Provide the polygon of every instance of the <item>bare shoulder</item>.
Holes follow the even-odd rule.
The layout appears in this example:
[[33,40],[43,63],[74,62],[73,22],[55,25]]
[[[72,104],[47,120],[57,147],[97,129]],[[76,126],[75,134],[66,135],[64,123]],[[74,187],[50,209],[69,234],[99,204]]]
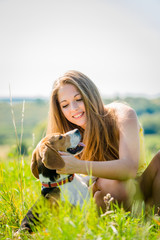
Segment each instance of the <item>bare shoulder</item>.
[[118,102],[113,102],[107,105],[105,105],[105,108],[109,110],[110,109],[114,109],[115,113],[117,116],[118,122],[120,123],[135,119],[137,121],[138,121],[136,112],[135,111],[135,110],[128,105],[124,103]]

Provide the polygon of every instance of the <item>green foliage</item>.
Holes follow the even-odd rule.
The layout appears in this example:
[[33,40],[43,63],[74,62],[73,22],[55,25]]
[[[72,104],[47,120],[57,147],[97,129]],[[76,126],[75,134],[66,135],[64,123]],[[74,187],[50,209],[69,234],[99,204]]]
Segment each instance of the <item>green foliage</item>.
[[[23,134],[23,138],[28,145],[34,145],[45,135],[47,123],[48,112],[49,102],[41,99],[38,99],[30,101],[29,100],[25,102],[24,111]],[[143,125],[145,134],[150,134],[148,133],[156,134],[160,134],[160,121],[158,121],[160,116],[160,98],[155,99],[139,98],[133,98],[129,97],[121,99],[123,98],[118,98],[107,99],[103,99],[104,103],[107,104],[113,101],[125,102],[135,109]],[[11,107],[9,102],[0,102],[0,145],[5,144],[15,144],[15,129],[13,125],[13,121],[11,111]],[[15,118],[15,122],[17,129],[17,133],[19,139],[21,135],[22,113],[22,109],[23,101],[13,101],[13,107]]]
[[[32,235],[24,234],[21,235],[21,239],[43,239],[47,240],[58,239],[66,240],[75,239],[85,240],[88,239],[92,240],[103,239],[107,240],[114,239],[135,239],[139,240],[144,239],[148,239],[152,240],[159,238],[159,231],[160,219],[152,214],[147,219],[144,215],[143,210],[138,216],[131,212],[127,212],[115,205],[110,206],[112,211],[107,214],[99,215],[95,204],[92,197],[89,202],[85,202],[82,208],[79,206],[71,207],[67,200],[67,195],[65,204],[60,201],[58,211],[54,207],[52,211],[45,207],[41,211],[45,213],[43,222],[44,226],[40,227],[38,232]],[[5,159],[1,161],[0,176],[0,222],[0,239],[13,239],[13,234],[19,227],[22,220],[28,209],[32,206],[39,196],[41,187],[39,182],[35,180],[30,171],[30,157],[21,157],[20,160],[14,159]]]
[[28,148],[26,144],[24,143],[22,143],[21,146],[13,145],[12,146],[10,149],[9,154],[8,152],[8,157],[13,157],[11,158],[16,157],[20,155],[28,155]]
[[140,120],[144,129],[144,133],[147,134],[160,134],[160,113],[155,113],[157,114],[145,114],[140,117]]
[[47,126],[47,121],[46,120],[44,121],[40,121],[37,125],[33,130],[35,137],[35,146],[44,136],[45,138]]
[[117,101],[126,103],[130,105],[136,112],[142,124],[144,131],[145,134],[160,134],[160,120],[159,122],[160,116],[160,98],[155,99],[139,98],[128,97],[124,98],[104,99],[104,103],[107,104],[113,101]]
[[[39,231],[33,235],[23,234],[21,235],[21,239],[43,239],[47,240],[58,239],[70,240],[71,239],[75,240],[98,239],[139,239],[137,240],[146,239],[158,239],[160,227],[160,218],[151,213],[147,218],[144,214],[143,205],[141,210],[138,215],[137,212],[134,208],[132,212],[126,212],[121,208],[114,204],[110,205],[112,211],[107,214],[101,215],[98,212],[92,197],[89,202],[85,202],[82,208],[79,206],[72,208],[67,200],[67,194],[65,203],[60,201],[58,211],[54,207],[52,211],[45,208],[40,211],[44,212],[44,226],[39,228]],[[23,156],[19,155],[18,157],[10,158],[1,160],[0,165],[0,239],[13,239],[14,232],[18,229],[23,218],[27,211],[35,202],[38,198],[40,194],[41,185],[32,175],[30,169],[30,162],[31,156]],[[149,135],[144,137],[148,149],[151,149],[158,141],[158,137]],[[154,153],[147,151],[147,160],[149,163]]]
[[[10,150],[10,158],[2,159],[0,163],[0,239],[13,239],[13,233],[18,229],[23,218],[27,211],[34,203],[40,194],[40,184],[32,175],[30,169],[30,161],[32,151],[35,145],[45,134],[47,122],[48,103],[37,98],[37,101],[25,103],[23,134],[23,139],[25,139],[25,144],[23,140],[20,148],[14,147]],[[50,211],[45,209],[41,210],[47,213],[45,215],[44,227],[40,228],[38,232],[33,235],[22,234],[21,239],[44,239],[48,240],[57,239],[70,239],[80,240],[95,239],[95,240],[106,239],[159,239],[160,219],[153,214],[146,218],[143,211],[139,215],[135,215],[134,212],[125,212],[122,207],[121,209],[116,205],[111,213],[104,215],[99,215],[96,208],[93,198],[90,201],[85,203],[82,209],[78,206],[73,209],[68,202],[64,203],[59,202],[59,211],[54,210]],[[132,99],[126,99],[130,105],[136,109],[140,116],[140,120],[144,126],[144,129],[147,129],[147,122],[150,122],[149,126],[159,133],[159,127],[158,123],[160,102],[159,99],[150,101],[145,105],[145,100],[140,99],[136,104],[136,99],[131,102]],[[11,144],[15,143],[15,130],[13,126],[10,105],[6,102],[0,104],[0,144]],[[159,150],[159,135],[146,135],[145,140],[147,151],[147,161],[149,162],[155,152]],[[21,124],[22,118],[22,103],[17,102],[12,106],[14,107],[18,137],[21,140],[22,132]],[[153,111],[147,110],[147,105],[152,107]],[[30,155],[25,157],[25,152]],[[33,144],[30,143],[33,138]]]
[[135,109],[138,116],[141,116],[143,114],[149,114],[160,113],[160,98],[152,99],[145,98],[139,97],[134,98],[132,97],[127,97],[123,98],[115,97],[117,98],[109,99],[104,99],[104,103],[107,104],[108,104],[113,101],[123,102],[128,104],[133,108]]
[[158,135],[151,135],[147,134],[149,135],[145,135],[145,141],[146,155],[149,155],[149,153],[153,155],[155,155],[160,149],[160,136]]
[[[48,114],[48,102],[40,100],[36,100],[38,101],[27,102],[25,103],[24,108],[23,132],[23,138],[28,145],[33,141],[34,130],[39,123],[42,122],[46,121]],[[0,144],[15,144],[15,128],[13,124],[13,117],[11,113],[11,107],[9,102],[0,102],[0,113],[1,111],[0,118]],[[17,137],[20,139],[22,132],[21,126],[22,124],[22,107],[23,103],[21,102],[14,102],[13,105],[13,109],[15,118],[15,122],[17,130]]]
[[139,98],[141,97],[137,98],[126,97],[124,100],[125,101],[132,107],[136,110],[137,114],[137,115],[141,116],[143,114],[149,114],[160,113],[160,98],[155,99]]

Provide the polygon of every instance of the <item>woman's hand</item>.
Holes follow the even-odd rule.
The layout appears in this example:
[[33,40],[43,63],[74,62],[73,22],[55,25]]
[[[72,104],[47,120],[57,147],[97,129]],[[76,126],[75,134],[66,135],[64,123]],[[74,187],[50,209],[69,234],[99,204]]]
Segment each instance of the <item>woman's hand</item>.
[[65,163],[65,167],[63,169],[59,169],[58,168],[57,173],[62,174],[70,174],[79,173],[79,166],[80,160],[79,160],[72,155],[68,153],[64,152],[60,152],[59,150],[59,153],[64,161]]

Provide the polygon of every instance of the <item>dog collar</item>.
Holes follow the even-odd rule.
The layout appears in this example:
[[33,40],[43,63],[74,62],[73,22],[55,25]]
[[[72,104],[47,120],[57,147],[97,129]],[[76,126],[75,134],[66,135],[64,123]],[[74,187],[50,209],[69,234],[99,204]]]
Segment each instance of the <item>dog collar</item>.
[[43,182],[41,183],[43,187],[48,188],[52,188],[57,187],[66,183],[73,181],[74,177],[74,174],[69,175],[68,177],[61,179],[59,181],[53,182],[49,182],[47,183]]

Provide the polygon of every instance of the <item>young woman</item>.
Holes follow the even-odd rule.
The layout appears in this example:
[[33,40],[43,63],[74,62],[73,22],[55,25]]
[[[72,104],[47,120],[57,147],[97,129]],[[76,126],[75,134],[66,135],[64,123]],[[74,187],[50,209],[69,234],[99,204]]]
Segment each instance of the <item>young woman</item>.
[[98,178],[92,185],[93,195],[98,206],[105,210],[104,196],[108,193],[119,203],[123,203],[123,206],[127,209],[131,206],[135,192],[135,179],[139,177],[139,184],[143,197],[146,202],[151,201],[158,206],[160,199],[160,193],[156,197],[155,191],[160,192],[160,153],[158,153],[146,171],[146,164],[144,155],[143,136],[143,132],[134,110],[126,104],[115,102],[105,106],[95,85],[88,77],[81,73],[76,71],[69,71],[55,81],[50,100],[48,127],[47,133],[52,133],[57,132],[64,133],[75,128],[79,129],[82,135],[82,141],[86,145],[81,155],[77,158],[65,153],[61,153],[65,163],[65,168],[59,170],[59,173],[65,173],[69,174],[76,173],[87,175],[91,174]]

